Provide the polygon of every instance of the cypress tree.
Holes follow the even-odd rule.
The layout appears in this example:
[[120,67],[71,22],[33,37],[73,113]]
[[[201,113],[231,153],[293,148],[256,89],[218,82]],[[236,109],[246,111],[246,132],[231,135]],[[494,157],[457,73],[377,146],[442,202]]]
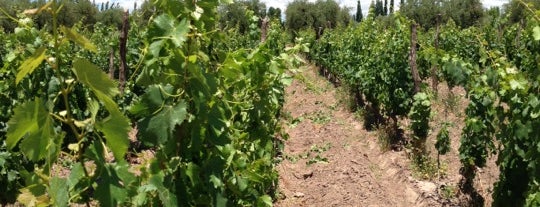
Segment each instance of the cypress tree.
[[363,16],[361,6],[360,0],[358,0],[357,3],[357,9],[355,17],[355,19],[357,22],[361,22],[363,18]]
[[375,6],[375,16],[385,15],[384,14],[384,8],[382,0],[377,0]]
[[384,14],[385,16],[388,15],[388,0],[385,0],[384,3]]

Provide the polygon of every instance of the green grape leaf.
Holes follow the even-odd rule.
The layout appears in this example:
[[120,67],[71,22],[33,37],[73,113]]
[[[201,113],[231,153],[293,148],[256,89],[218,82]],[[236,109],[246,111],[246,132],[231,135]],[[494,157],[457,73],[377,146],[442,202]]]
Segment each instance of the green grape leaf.
[[46,56],[46,49],[45,47],[41,47],[35,51],[33,55],[25,60],[18,69],[19,72],[17,73],[16,78],[16,84],[17,84],[25,77],[29,74],[30,74],[45,60]]
[[63,26],[59,29],[65,34],[68,39],[74,42],[84,48],[92,52],[97,53],[97,47],[89,40],[82,35],[75,31],[75,30]]
[[171,193],[168,188],[167,188],[163,185],[164,183],[164,176],[162,172],[161,173],[155,174],[151,176],[149,180],[149,184],[157,188],[159,198],[161,201],[163,206],[169,207],[173,207],[178,206],[177,201],[176,195]]
[[176,125],[180,125],[187,117],[187,106],[184,101],[180,101],[179,103],[173,106],[167,105],[163,106],[160,112],[150,117],[146,117],[142,119],[139,123],[139,132],[141,132],[141,137],[146,141],[155,144],[164,144],[173,136],[173,132]]
[[215,195],[216,203],[215,207],[224,207],[228,206],[227,203],[228,203],[228,199],[222,194],[224,193],[218,192]]
[[176,47],[180,47],[187,39],[187,37],[189,30],[188,22],[184,19],[180,22],[178,23],[174,17],[170,15],[165,14],[158,16],[154,21],[154,22],[156,26],[164,31],[164,37],[160,37],[166,39],[170,39]]
[[154,41],[154,42],[150,44],[149,49],[151,55],[152,53],[153,57],[159,57],[159,55],[163,46],[165,42],[162,40],[157,40],[159,41]]
[[537,26],[533,28],[533,36],[534,40],[538,41],[539,39],[540,41],[540,26]]
[[120,204],[126,200],[127,196],[127,191],[124,186],[120,183],[120,180],[116,174],[115,170],[110,164],[106,164],[106,165],[100,176],[100,181],[96,189],[94,196],[99,202],[99,206],[110,207],[117,206],[121,206]]
[[213,185],[213,186],[215,189],[219,189],[223,188],[224,184],[221,179],[220,179],[216,176],[212,174],[211,176],[210,174],[210,181]]
[[76,59],[73,64],[73,70],[78,80],[86,86],[89,87],[99,100],[103,102],[105,107],[109,112],[113,112],[118,111],[117,105],[112,98],[113,97],[120,93],[115,82],[109,78],[109,76],[102,71],[98,67],[87,60],[83,59]]
[[436,141],[435,146],[439,154],[444,155],[450,151],[450,140],[448,128],[447,124],[444,124],[442,128],[440,130],[437,136],[437,140]]
[[129,170],[130,166],[127,161],[123,160],[119,160],[116,164],[115,169],[117,175],[121,180],[123,184],[123,185],[128,186],[133,184],[136,180],[136,178],[134,174]]
[[53,177],[50,181],[49,186],[50,184],[49,195],[50,195],[53,202],[54,206],[67,206],[69,201],[68,188],[67,181],[65,178]]
[[81,163],[77,162],[72,167],[71,172],[68,178],[67,183],[68,186],[70,191],[73,192],[73,190],[82,178],[86,177],[85,176],[83,167]]
[[522,90],[526,89],[526,87],[528,83],[526,80],[520,79],[513,79],[509,81],[510,88],[513,90]]
[[200,185],[200,178],[198,177],[200,173],[200,167],[196,164],[192,162],[191,162],[187,164],[186,168],[185,173],[190,180],[191,183],[193,187],[196,187]]
[[167,96],[161,92],[163,92],[171,94],[173,91],[173,87],[170,85],[163,86],[159,85],[150,85],[143,96],[141,97],[141,101],[134,105],[130,107],[130,113],[139,116],[137,117],[142,117],[149,116],[159,109],[164,103]]
[[22,138],[25,138],[21,143],[21,150],[26,157],[33,161],[37,161],[42,159],[45,157],[47,150],[53,148],[52,141],[56,136],[53,126],[53,121],[50,116],[41,100],[36,98],[35,100],[23,104],[15,108],[14,113],[8,123],[9,127],[6,134],[7,138],[6,142],[8,149],[13,149]]
[[118,110],[110,113],[109,117],[108,117],[101,121],[96,124],[96,128],[100,131],[105,135],[106,144],[112,151],[116,160],[122,160],[129,146],[129,141],[128,134],[131,129],[129,120]]
[[257,206],[273,206],[272,199],[269,195],[262,195],[264,196],[260,196],[257,200]]

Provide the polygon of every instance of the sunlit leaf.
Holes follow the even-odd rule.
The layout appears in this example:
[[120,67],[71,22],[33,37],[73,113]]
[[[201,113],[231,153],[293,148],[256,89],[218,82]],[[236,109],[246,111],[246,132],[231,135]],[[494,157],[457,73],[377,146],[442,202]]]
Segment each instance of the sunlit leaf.
[[201,8],[202,7],[196,6],[196,8],[194,12],[192,12],[192,16],[195,20],[199,20],[204,12],[205,11]]
[[150,54],[151,54],[155,57],[159,57],[160,52],[165,42],[162,40],[157,40],[159,41],[155,41],[149,46]]
[[31,189],[27,188],[24,188],[19,191],[22,192],[18,195],[17,200],[19,202],[25,206],[47,206],[49,203],[49,199],[46,194],[36,195],[34,194]]
[[[164,31],[163,37],[161,38],[170,39],[176,47],[180,47],[187,39],[188,31],[189,33],[189,28],[187,20],[185,19],[178,23],[175,18],[171,16],[166,14],[163,14],[155,18],[154,22],[156,26]],[[152,50],[155,51],[155,49]]]
[[67,181],[65,178],[54,177],[50,180],[49,187],[49,193],[51,197],[52,203],[53,201],[54,206],[67,206],[69,201],[69,197]]
[[27,58],[21,65],[18,69],[19,72],[17,73],[16,78],[16,84],[17,84],[25,77],[29,74],[30,74],[45,60],[46,56],[46,48],[44,47],[40,47],[42,48],[37,49],[32,56]]
[[73,70],[76,75],[78,80],[86,86],[89,87],[99,100],[104,103],[105,108],[110,112],[113,112],[118,110],[117,104],[115,102],[112,98],[113,97],[120,93],[119,92],[117,85],[114,81],[110,79],[108,75],[101,70],[95,65],[84,59],[76,59],[73,64]]
[[82,35],[75,31],[75,30],[63,26],[59,29],[65,34],[68,39],[74,42],[84,48],[92,52],[97,53],[97,47],[89,40]]
[[535,28],[534,26],[533,32],[533,36],[534,40],[538,41],[539,39],[540,41],[540,26],[536,26]]
[[271,206],[273,205],[272,200],[272,198],[268,195],[262,195],[264,196],[260,196],[257,200],[257,206]]
[[7,138],[6,143],[9,149],[13,149],[20,140],[23,139],[21,143],[21,150],[30,160],[37,161],[44,158],[48,149],[53,148],[52,141],[56,136],[53,126],[53,121],[46,109],[44,103],[39,99],[25,103],[14,109],[15,113],[8,122],[9,127],[7,133]]

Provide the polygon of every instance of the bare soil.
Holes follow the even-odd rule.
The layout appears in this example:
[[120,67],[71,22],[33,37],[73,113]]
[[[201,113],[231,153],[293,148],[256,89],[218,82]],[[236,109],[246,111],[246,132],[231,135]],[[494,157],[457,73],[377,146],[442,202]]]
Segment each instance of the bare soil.
[[[366,131],[363,126],[361,113],[349,111],[350,97],[345,89],[331,85],[327,80],[317,74],[317,67],[307,66],[286,90],[283,124],[289,137],[285,142],[282,160],[277,167],[280,176],[279,185],[280,199],[274,204],[279,207],[314,206],[365,206],[369,207],[384,206],[459,206],[464,198],[458,194],[458,184],[461,177],[459,173],[460,164],[458,155],[459,141],[467,101],[464,97],[465,92],[458,88],[450,92],[444,83],[440,85],[438,98],[433,103],[431,124],[432,130],[426,144],[434,159],[435,174],[431,171],[425,172],[414,167],[408,155],[408,150],[396,151],[389,151],[382,148],[379,139],[382,135],[382,130]],[[475,182],[479,191],[486,199],[486,205],[490,204],[490,194],[499,172],[492,159],[487,167],[479,171]],[[453,123],[450,130],[452,151],[441,157],[441,171],[436,168],[436,152],[433,146],[441,124],[446,121]],[[400,126],[405,132],[405,137],[409,136],[408,120],[400,120]]]

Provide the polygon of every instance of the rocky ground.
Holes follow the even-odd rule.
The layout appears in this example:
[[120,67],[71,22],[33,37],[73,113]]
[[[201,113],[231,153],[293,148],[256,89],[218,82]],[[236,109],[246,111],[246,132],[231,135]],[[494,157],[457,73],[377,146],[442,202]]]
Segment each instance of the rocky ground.
[[[395,151],[384,149],[379,140],[383,135],[383,130],[365,131],[361,112],[351,112],[349,94],[341,87],[335,87],[317,73],[317,68],[309,66],[304,68],[286,90],[286,102],[284,108],[283,125],[289,136],[285,143],[282,161],[277,168],[280,175],[280,198],[274,205],[283,207],[304,206],[416,206],[459,206],[461,197],[457,187],[460,179],[458,151],[460,134],[467,102],[464,98],[464,91],[459,89],[448,90],[445,84],[441,84],[437,100],[433,101],[433,116],[430,124],[432,128],[427,144],[434,160],[433,165],[424,169],[419,169],[413,165],[408,157],[408,150]],[[437,168],[434,141],[442,122],[452,122],[450,133],[452,141],[452,151],[441,158],[441,169]],[[479,176],[475,181],[481,194],[489,201],[492,185],[498,176],[496,167],[492,160],[486,169],[479,171]],[[409,132],[407,120],[401,120],[400,125],[407,137]]]

